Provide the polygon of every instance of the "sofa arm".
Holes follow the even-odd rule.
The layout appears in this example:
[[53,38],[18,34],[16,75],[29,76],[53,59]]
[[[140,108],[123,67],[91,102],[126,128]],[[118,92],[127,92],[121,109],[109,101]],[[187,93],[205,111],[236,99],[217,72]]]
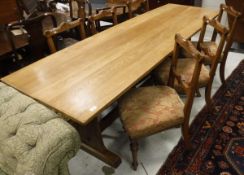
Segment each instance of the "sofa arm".
[[69,160],[74,157],[78,150],[80,145],[79,135],[68,123],[61,119],[58,118],[51,120],[41,126],[35,126],[36,130],[38,127],[39,133],[38,138],[35,145],[32,146],[29,151],[28,154],[19,161],[17,166],[16,173],[20,175],[25,174],[28,172],[34,173],[36,175],[68,175],[69,173],[67,165]]

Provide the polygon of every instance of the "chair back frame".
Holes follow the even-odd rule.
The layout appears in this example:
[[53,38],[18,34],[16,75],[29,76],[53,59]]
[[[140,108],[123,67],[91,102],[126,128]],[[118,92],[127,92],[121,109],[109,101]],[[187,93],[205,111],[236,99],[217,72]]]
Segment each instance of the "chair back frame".
[[[235,10],[233,7],[225,5],[226,4],[221,4],[219,14],[217,19],[220,23],[224,12],[226,13],[229,21],[229,33],[226,40],[226,44],[224,48],[221,62],[220,67],[220,78],[222,83],[225,84],[225,66],[229,51],[233,43],[234,35],[235,34],[237,25],[241,19],[241,13]],[[217,36],[216,32],[213,34],[212,41],[215,40],[216,40],[216,36]],[[230,20],[231,17],[231,22]]]
[[[184,107],[184,120],[182,126],[182,134],[184,138],[187,149],[191,148],[189,131],[189,123],[191,111],[195,94],[196,91],[198,86],[198,82],[204,58],[204,54],[200,53],[195,47],[189,40],[185,40],[180,34],[176,34],[175,37],[175,44],[171,64],[169,78],[168,82],[168,86],[174,88],[175,79],[176,79],[178,83],[182,88],[187,96],[187,98]],[[180,53],[181,48],[185,50],[188,54],[192,56],[192,59],[196,60],[195,61],[195,65],[193,75],[190,84],[186,84],[182,78],[177,71],[177,64]]]
[[204,16],[203,19],[203,24],[200,35],[197,45],[198,50],[201,50],[201,43],[203,43],[205,34],[206,34],[206,30],[207,26],[209,26],[213,27],[216,32],[220,35],[220,40],[218,45],[217,50],[214,56],[211,56],[211,58],[212,62],[210,66],[210,70],[209,74],[210,78],[208,82],[208,84],[205,90],[205,99],[208,105],[211,104],[212,100],[211,99],[211,90],[213,81],[216,71],[218,63],[221,58],[221,56],[223,49],[225,45],[226,40],[229,33],[229,30],[225,27],[222,25],[221,25],[219,21],[215,19],[210,20],[208,17]]
[[[188,132],[189,124],[189,120],[192,107],[195,94],[196,90],[197,90],[200,73],[204,58],[204,54],[200,53],[195,47],[189,40],[185,40],[180,34],[176,34],[175,37],[175,43],[172,60],[170,70],[169,78],[168,82],[168,86],[174,88],[174,83],[176,78],[178,84],[183,87],[182,88],[187,96],[187,97],[184,108],[184,121],[182,127],[183,136],[188,138],[183,138],[185,139],[189,139],[189,133],[185,133]],[[185,83],[182,78],[177,71],[177,64],[180,53],[181,48],[183,48],[188,54],[192,56],[192,59],[195,59],[195,66],[192,78],[190,83],[188,84]]]
[[[92,6],[90,1],[88,0],[70,0],[70,13],[71,19],[75,19],[74,15],[73,14],[73,2],[77,2],[76,3],[78,7],[78,18],[86,19],[86,8],[88,7],[88,16],[91,16],[92,14]],[[87,4],[87,7],[86,6]]]
[[139,9],[139,8],[144,7],[142,8],[146,11],[145,12],[149,11],[149,5],[148,0],[127,0],[126,3],[128,10],[128,16],[129,18],[133,18],[133,13]]
[[113,25],[117,25],[118,24],[117,15],[117,9],[120,8],[124,8],[124,6],[114,6],[111,8],[104,8],[103,10],[101,9],[100,8],[98,13],[93,15],[88,18],[89,21],[92,34],[94,34],[98,33],[97,29],[100,25],[99,26],[99,21],[100,21],[108,17],[111,17],[112,16]]
[[58,27],[51,30],[44,31],[46,32],[44,34],[47,38],[48,46],[49,46],[51,53],[55,53],[57,50],[54,43],[53,38],[53,36],[57,35],[61,33],[77,27],[79,28],[80,35],[81,39],[87,38],[86,37],[84,26],[84,22],[83,19],[80,18],[76,20],[71,22],[66,22],[61,23]]

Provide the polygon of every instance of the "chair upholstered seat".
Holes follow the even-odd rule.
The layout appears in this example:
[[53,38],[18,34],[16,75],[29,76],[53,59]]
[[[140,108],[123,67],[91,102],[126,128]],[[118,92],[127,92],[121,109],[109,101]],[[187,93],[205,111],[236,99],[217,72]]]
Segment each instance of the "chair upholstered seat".
[[[188,84],[190,83],[194,71],[195,65],[195,59],[189,58],[186,58],[182,59],[178,59],[177,68],[177,72],[181,75],[184,82]],[[170,68],[171,62],[170,60],[167,60],[161,64],[156,71],[156,75],[162,83],[166,85],[168,81]],[[198,84],[199,88],[204,87],[206,86],[210,78],[209,74],[209,70],[203,65],[202,66]],[[175,87],[174,87],[178,92],[182,92],[183,91],[179,84],[177,80],[175,80]]]
[[126,131],[131,138],[138,138],[144,136],[150,135],[163,130],[182,124],[184,118],[183,107],[184,109],[184,104],[179,97],[176,91],[170,87],[164,86],[154,86],[152,87],[144,87],[137,89],[133,90],[126,95],[119,103],[119,107],[121,116],[122,123],[123,123]]

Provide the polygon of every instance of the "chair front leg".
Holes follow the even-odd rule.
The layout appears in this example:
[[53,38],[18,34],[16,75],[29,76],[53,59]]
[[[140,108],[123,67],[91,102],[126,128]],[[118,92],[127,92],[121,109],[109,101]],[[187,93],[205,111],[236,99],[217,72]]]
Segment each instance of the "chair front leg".
[[137,154],[139,149],[138,148],[138,144],[137,140],[131,139],[130,137],[130,143],[131,141],[130,146],[132,154],[133,162],[132,161],[132,166],[134,170],[137,170],[138,165],[138,161]]

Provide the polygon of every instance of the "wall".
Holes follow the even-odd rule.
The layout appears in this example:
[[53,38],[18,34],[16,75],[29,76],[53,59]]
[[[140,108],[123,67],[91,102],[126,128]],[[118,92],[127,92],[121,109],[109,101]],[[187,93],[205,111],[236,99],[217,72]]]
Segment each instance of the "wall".
[[223,3],[225,3],[225,0],[202,0],[202,7],[210,8],[214,9],[218,9],[220,4]]

